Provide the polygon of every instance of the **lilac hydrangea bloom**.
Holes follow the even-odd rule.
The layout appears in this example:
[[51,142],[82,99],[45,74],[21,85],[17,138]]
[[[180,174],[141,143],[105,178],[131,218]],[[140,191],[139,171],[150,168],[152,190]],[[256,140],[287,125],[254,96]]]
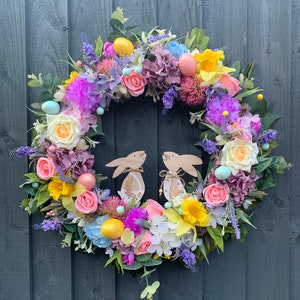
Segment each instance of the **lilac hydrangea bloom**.
[[42,223],[40,224],[34,224],[33,227],[35,229],[42,229],[44,231],[53,231],[58,230],[60,229],[63,222],[58,220],[59,219],[49,219],[51,220],[44,219]]
[[163,115],[165,115],[169,109],[171,109],[173,107],[174,99],[178,97],[178,93],[177,92],[173,86],[171,86],[164,94],[162,98],[162,101],[164,106],[163,111]]
[[36,153],[37,152],[37,148],[33,148],[29,146],[21,146],[17,148],[14,153],[15,153],[18,158],[21,158],[25,156],[29,156]]
[[219,149],[216,143],[216,142],[206,139],[208,140],[201,141],[199,144],[207,153],[211,155],[212,154],[217,154],[219,151]]
[[183,245],[181,245],[178,249],[177,254],[178,252],[178,257],[183,261],[185,265],[191,268],[192,267],[196,264],[196,257],[194,253],[188,248]]
[[259,134],[257,135],[254,140],[260,145],[268,143],[277,138],[277,131],[275,130],[266,130]]
[[94,47],[94,46],[88,43],[87,40],[87,35],[84,33],[81,34],[82,46],[82,51],[85,56],[85,59],[87,63],[95,62],[99,59],[98,58],[95,52]]
[[[219,126],[224,127],[222,126],[227,126],[228,123],[232,123],[236,121],[239,116],[239,113],[241,105],[240,104],[236,98],[231,98],[230,96],[226,95],[221,97],[219,96],[214,97],[211,101],[207,103],[207,112],[205,118],[205,122],[209,123],[211,122]],[[224,111],[228,112],[228,116],[223,116]]]
[[124,221],[125,228],[129,228],[131,230],[137,235],[141,234],[144,228],[143,227],[144,222],[147,218],[148,215],[146,210],[142,208],[137,207],[133,207],[128,213]]
[[85,231],[86,236],[91,240],[94,245],[100,248],[105,248],[111,245],[111,240],[104,237],[103,236],[100,229],[101,229],[102,224],[109,218],[106,214],[105,216],[101,216],[94,220],[94,221],[87,223],[84,229]]

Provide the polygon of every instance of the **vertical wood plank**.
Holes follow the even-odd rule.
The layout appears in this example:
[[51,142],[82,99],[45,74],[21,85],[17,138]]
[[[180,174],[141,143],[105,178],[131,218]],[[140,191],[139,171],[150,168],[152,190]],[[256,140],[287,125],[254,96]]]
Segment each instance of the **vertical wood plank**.
[[1,163],[0,182],[1,186],[0,193],[0,256],[2,257],[0,265],[0,299],[30,299],[31,295],[30,273],[29,228],[29,219],[20,208],[20,203],[23,198],[26,198],[26,194],[18,188],[24,179],[22,173],[27,171],[26,159],[19,159],[11,154],[14,149],[27,144],[26,131],[27,124],[25,108],[26,104],[26,14],[25,1],[6,1],[5,5],[2,5],[0,13],[1,39],[0,43],[2,51],[0,59],[0,74],[1,78],[0,83],[1,96],[0,107],[0,159]]
[[[213,49],[221,47],[225,54],[225,64],[230,65],[237,60],[240,60],[242,64],[245,63],[246,49],[245,38],[247,31],[247,8],[246,1],[223,1],[221,2],[205,0],[203,6],[203,26],[210,38],[209,47]],[[208,265],[204,264],[204,300],[223,299],[246,299],[246,262],[245,247],[237,241],[231,241],[225,244],[224,253],[214,253],[208,257],[210,264]]]
[[[136,99],[131,99],[123,105],[119,104],[114,106],[115,118],[115,157],[121,157],[125,156],[131,152],[139,150],[145,150],[147,154],[147,158],[143,166],[145,170],[143,176],[145,179],[145,186],[146,190],[143,199],[145,200],[149,197],[154,198],[157,193],[157,175],[158,171],[156,163],[157,153],[157,108],[150,98],[140,97]],[[137,25],[136,30],[141,31],[148,31],[156,25],[156,1],[142,1],[130,0],[125,3],[122,1],[114,1],[114,9],[119,6],[123,9],[124,14],[129,20],[125,25]],[[127,272],[123,275],[117,275],[117,299],[123,300],[140,298],[140,294],[145,284],[139,285],[139,277],[142,273],[139,271],[133,274]],[[157,278],[157,271],[151,278],[151,282]],[[115,182],[120,189],[121,178]]]
[[[190,116],[188,108],[176,103],[166,116],[162,116],[160,111],[158,122],[159,122],[158,149],[158,158],[159,170],[165,169],[162,159],[162,153],[165,151],[172,151],[180,154],[192,154],[201,157],[202,153],[200,148],[195,148],[195,143],[198,142],[199,134],[197,125],[190,125],[189,120]],[[165,263],[159,270],[159,278],[161,282],[160,293],[160,299],[168,299],[172,294],[172,299],[183,299],[187,296],[192,299],[201,299],[203,290],[203,263],[199,264],[197,272],[193,272],[184,268],[180,263]],[[185,35],[195,27],[202,28],[202,20],[204,11],[202,9],[202,1],[182,1],[159,1],[158,10],[158,25],[162,28],[171,29],[172,33],[177,35],[178,38],[184,38],[180,41],[184,42]],[[184,180],[187,182],[193,178],[189,176],[185,176]],[[197,169],[201,171],[201,167],[197,166]],[[165,202],[165,199],[161,201]]]
[[[57,74],[62,77],[66,77],[68,73],[68,65],[61,62],[61,59],[67,60],[68,46],[68,34],[67,1],[31,1],[27,1],[28,7],[28,60],[29,68],[28,73],[41,73],[45,75],[49,73]],[[32,254],[32,260],[33,282],[32,286],[34,299],[52,299],[59,298],[63,295],[65,300],[72,299],[71,272],[71,250],[66,248],[62,249],[60,243],[62,238],[55,232],[45,232],[33,230],[32,233],[32,242],[31,246]],[[29,89],[30,102],[37,102],[36,96],[40,93],[32,89]],[[37,216],[33,216],[33,223],[38,223],[42,220]]]
[[[104,264],[109,256],[105,255],[103,248],[94,255],[78,252],[74,252],[72,266],[74,299],[92,299],[115,300],[115,270],[113,265],[104,269]],[[93,1],[87,0],[81,1],[73,0],[69,2],[69,24],[70,28],[69,41],[69,52],[75,61],[82,58],[81,49],[82,49],[81,34],[83,32],[87,35],[89,43],[93,45],[99,34],[104,42],[109,32],[109,22],[112,11],[112,4],[110,0],[100,1]],[[114,148],[114,138],[113,134],[114,124],[113,114],[108,113],[103,116],[103,121],[105,134],[105,138],[101,139],[99,144],[94,152],[96,162],[95,167],[97,173],[105,173],[105,158],[107,161],[114,159],[113,151],[109,151],[109,147]],[[103,185],[106,189],[106,180]]]
[[291,1],[291,54],[290,89],[290,109],[288,113],[290,114],[290,123],[285,126],[290,129],[289,139],[290,153],[290,160],[293,165],[289,175],[290,180],[287,184],[291,187],[287,191],[290,197],[290,227],[289,225],[290,238],[289,269],[290,267],[289,279],[290,285],[289,289],[290,293],[290,299],[297,299],[300,293],[300,258],[299,254],[300,244],[300,222],[299,218],[300,212],[300,189],[299,183],[300,181],[300,162],[298,152],[300,145],[300,139],[299,130],[300,126],[299,119],[300,105],[299,101],[300,97],[300,2],[296,0]]
[[[279,131],[279,152],[288,158],[292,146],[289,142],[290,128],[290,88],[289,84],[290,78],[290,69],[291,13],[291,1],[265,1],[248,2],[248,37],[247,41],[248,59],[255,59],[258,64],[253,76],[257,78],[257,83],[264,88],[264,94],[271,112],[283,114],[284,119],[275,124],[274,128]],[[259,230],[250,233],[247,245],[247,281],[248,285],[247,294],[248,299],[289,299],[289,237],[287,233],[289,229],[289,200],[286,188],[289,184],[290,172],[285,175],[275,178],[277,186],[268,192],[269,196],[264,201],[255,214],[253,221]],[[250,283],[255,281],[255,287]]]

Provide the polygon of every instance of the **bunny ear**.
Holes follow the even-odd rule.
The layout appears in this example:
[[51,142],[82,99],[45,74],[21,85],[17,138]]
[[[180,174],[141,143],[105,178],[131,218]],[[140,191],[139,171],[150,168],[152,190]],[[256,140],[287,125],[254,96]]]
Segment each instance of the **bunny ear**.
[[125,158],[118,158],[106,164],[105,166],[110,167],[117,167],[112,176],[114,178],[118,176],[124,171],[126,167],[126,163]]
[[198,157],[193,155],[186,154],[184,155],[180,155],[181,167],[185,172],[195,177],[197,177],[197,171],[195,167],[192,166],[195,165],[200,165],[202,164],[202,160]]

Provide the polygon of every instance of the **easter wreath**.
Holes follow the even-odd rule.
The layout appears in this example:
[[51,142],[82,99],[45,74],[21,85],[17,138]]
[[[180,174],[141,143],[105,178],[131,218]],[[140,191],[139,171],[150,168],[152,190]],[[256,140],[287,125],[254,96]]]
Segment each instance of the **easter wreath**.
[[[282,156],[269,156],[277,146],[277,132],[269,127],[281,116],[268,112],[266,101],[251,76],[254,64],[248,65],[242,70],[238,61],[230,67],[224,66],[224,50],[214,50],[207,48],[209,40],[203,29],[195,28],[186,36],[184,43],[180,43],[171,32],[155,28],[148,33],[133,33],[125,26],[127,20],[119,7],[112,15],[110,23],[113,29],[105,44],[99,36],[94,46],[88,42],[86,34],[82,34],[83,51],[83,61],[70,59],[69,64],[75,69],[66,81],[50,74],[45,77],[29,75],[28,86],[45,88],[38,103],[34,103],[30,109],[38,118],[33,125],[31,146],[20,147],[15,151],[18,157],[29,156],[31,172],[25,174],[26,180],[21,186],[29,196],[21,202],[21,207],[30,214],[41,212],[44,218],[42,223],[33,225],[36,229],[57,230],[64,236],[62,247],[75,245],[75,249],[92,253],[98,248],[105,248],[109,258],[106,265],[114,261],[119,271],[143,269],[146,286],[140,297],[151,299],[159,285],[158,280],[149,285],[148,278],[151,272],[145,268],[158,265],[165,259],[177,259],[190,269],[195,269],[198,261],[207,258],[208,254],[217,249],[224,250],[224,240],[230,238],[244,241],[247,233],[247,225],[252,226],[249,212],[262,200],[266,189],[276,186],[271,173],[283,173],[285,168],[289,167]],[[201,159],[190,155],[179,155],[173,152],[164,153],[166,160],[176,156],[182,162],[176,167],[168,165],[169,171],[165,171],[162,187],[166,201],[163,206],[154,200],[141,201],[143,188],[136,194],[126,182],[126,197],[113,195],[99,184],[104,178],[93,170],[94,157],[90,150],[98,143],[91,138],[102,133],[101,116],[109,107],[111,101],[124,102],[145,93],[156,102],[162,100],[164,115],[178,102],[193,109],[190,119],[191,124],[198,124],[200,131],[200,140],[197,144],[210,156],[206,176],[201,176],[192,165],[201,163]],[[116,176],[125,170],[139,178],[138,184],[144,183],[139,175],[146,154],[142,151],[129,154],[140,162],[136,164],[126,165],[123,159],[113,161],[107,165],[116,168]],[[180,176],[185,171],[196,178],[186,185]],[[166,192],[165,188],[173,179],[181,189]]]

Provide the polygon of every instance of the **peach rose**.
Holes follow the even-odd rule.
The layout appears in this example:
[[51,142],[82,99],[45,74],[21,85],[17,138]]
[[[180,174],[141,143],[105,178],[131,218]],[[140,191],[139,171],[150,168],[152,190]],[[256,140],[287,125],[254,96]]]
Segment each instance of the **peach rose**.
[[145,77],[141,74],[140,74],[133,71],[128,76],[122,75],[121,78],[122,83],[125,85],[128,90],[128,91],[132,96],[136,97],[142,94],[144,91],[146,83],[146,81]]
[[98,206],[98,199],[95,193],[90,191],[86,191],[79,196],[77,198],[75,201],[75,206],[77,210],[78,211],[85,214],[91,213],[96,211]]
[[39,177],[44,180],[47,180],[54,176],[54,175],[58,173],[57,169],[52,159],[53,158],[44,157],[40,157],[37,163],[36,170],[38,177]]
[[221,206],[227,202],[229,198],[229,194],[228,190],[225,186],[218,183],[213,184],[209,185],[203,189],[203,194],[205,201],[212,205],[213,206]]
[[161,216],[163,213],[164,209],[157,201],[150,199],[146,202],[145,210],[147,211],[149,219],[152,220],[153,217],[156,216]]
[[239,80],[227,74],[223,74],[220,79],[219,82],[222,88],[227,89],[228,93],[228,95],[232,97],[238,93],[241,89]]
[[150,231],[144,231],[142,234],[137,237],[135,241],[136,245],[136,247],[134,251],[136,255],[146,254],[148,253],[148,249],[151,245],[152,241],[152,233],[151,235]]

